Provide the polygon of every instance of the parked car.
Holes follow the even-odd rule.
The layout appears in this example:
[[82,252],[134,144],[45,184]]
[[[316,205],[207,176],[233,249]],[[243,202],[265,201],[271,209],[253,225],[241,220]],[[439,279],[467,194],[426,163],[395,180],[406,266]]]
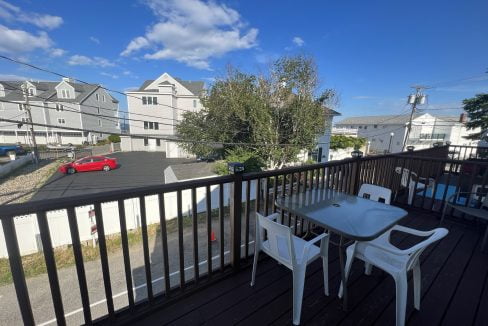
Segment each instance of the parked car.
[[97,171],[109,171],[117,167],[117,161],[116,159],[103,156],[88,156],[72,162],[61,165],[58,170],[62,173],[71,174],[78,172]]
[[21,145],[0,145],[0,156],[6,156],[8,152],[13,151],[18,155],[22,155],[26,153],[24,149]]

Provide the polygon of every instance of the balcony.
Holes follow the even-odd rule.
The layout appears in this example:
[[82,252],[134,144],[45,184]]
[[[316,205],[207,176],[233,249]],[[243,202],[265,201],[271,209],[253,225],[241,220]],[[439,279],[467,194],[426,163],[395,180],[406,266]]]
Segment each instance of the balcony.
[[[0,206],[0,216],[9,258],[8,265],[13,284],[3,287],[8,293],[1,299],[19,313],[6,319],[11,324],[148,324],[271,324],[291,324],[291,273],[262,255],[255,288],[250,287],[250,265],[254,247],[254,215],[258,211],[266,215],[280,210],[274,205],[276,198],[312,188],[332,188],[355,195],[363,182],[391,188],[395,194],[393,204],[409,210],[403,224],[419,229],[435,228],[446,199],[453,190],[470,190],[476,185],[486,188],[488,181],[488,164],[484,155],[486,149],[442,146],[420,151],[361,158],[255,173],[239,174],[171,184],[66,198]],[[482,308],[488,305],[488,259],[479,246],[486,224],[461,216],[451,216],[445,226],[451,230],[446,238],[426,250],[422,257],[422,295],[421,312],[414,311],[410,301],[407,307],[407,321],[411,324],[487,324],[488,311]],[[329,262],[330,297],[325,297],[320,290],[320,264],[312,264],[308,270],[302,313],[302,324],[393,324],[395,293],[392,279],[375,269],[372,276],[363,276],[361,264],[355,263],[350,281],[349,309],[344,311],[338,298],[339,270],[337,251],[331,244]],[[21,233],[29,218],[36,221],[46,274],[30,278],[26,273],[29,257],[20,255],[26,239]],[[314,228],[304,220],[281,211],[282,224],[295,225],[295,233],[303,235]],[[430,187],[421,188],[418,180],[411,189],[402,185],[404,175],[409,180],[421,178],[434,180]],[[93,243],[84,237],[89,217],[93,218],[96,231]],[[400,247],[413,244],[417,239],[396,234],[394,241]],[[71,256],[60,256],[60,249],[54,245],[61,238],[69,240],[62,253],[70,252]],[[72,259],[73,267],[58,268],[66,258]],[[451,152],[457,152],[460,159],[452,159]],[[96,258],[91,260],[86,257],[91,252]],[[478,159],[468,160],[474,154]]]

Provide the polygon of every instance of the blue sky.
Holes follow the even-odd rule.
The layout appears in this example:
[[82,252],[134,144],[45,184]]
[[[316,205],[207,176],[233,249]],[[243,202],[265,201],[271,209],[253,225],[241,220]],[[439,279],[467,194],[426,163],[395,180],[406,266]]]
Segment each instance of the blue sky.
[[[231,64],[248,72],[264,71],[273,59],[283,55],[303,54],[312,55],[318,64],[321,88],[336,88],[342,97],[338,109],[344,116],[405,113],[408,108],[405,103],[412,84],[426,84],[434,87],[427,91],[430,104],[423,109],[459,108],[463,99],[488,90],[488,4],[487,0],[459,1],[259,1],[140,0],[136,1],[42,1],[26,0],[8,1],[0,0],[0,53],[74,77],[122,91],[140,85],[145,79],[153,79],[165,72],[184,79],[209,81],[224,74],[226,65]],[[0,79],[21,77],[48,80],[59,78],[0,60]],[[461,110],[435,110],[431,113],[457,115]],[[115,94],[121,101],[121,109],[126,107],[125,99]]]

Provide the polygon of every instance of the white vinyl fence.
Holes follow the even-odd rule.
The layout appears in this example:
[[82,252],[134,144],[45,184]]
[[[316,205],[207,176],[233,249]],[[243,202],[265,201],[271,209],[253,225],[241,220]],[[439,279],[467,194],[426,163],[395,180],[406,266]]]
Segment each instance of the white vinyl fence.
[[[21,255],[26,255],[42,250],[39,228],[35,214],[15,217],[15,224]],[[47,214],[53,247],[71,244],[71,238],[66,210],[49,211]],[[105,233],[107,235],[120,233],[120,226],[117,202],[102,203],[102,210]],[[76,208],[76,213],[81,241],[91,241],[93,237],[91,232],[92,224],[89,213],[93,206],[83,206]],[[125,210],[128,230],[141,227],[139,198],[125,199]],[[159,204],[157,195],[146,196],[146,207],[147,225],[159,223]],[[170,220],[177,217],[176,192],[164,194],[166,219]],[[197,212],[206,212],[206,188],[197,188],[196,194],[197,200]],[[183,190],[182,195],[182,210],[184,215],[191,214],[191,190]],[[211,195],[212,209],[218,208],[219,200],[219,191],[218,186],[214,184],[211,188]],[[3,232],[3,228],[0,228],[0,258],[8,258]],[[229,206],[230,184],[224,184],[224,206]],[[255,200],[256,179],[251,184],[250,200]],[[243,183],[242,202],[246,202],[245,193],[246,183]]]

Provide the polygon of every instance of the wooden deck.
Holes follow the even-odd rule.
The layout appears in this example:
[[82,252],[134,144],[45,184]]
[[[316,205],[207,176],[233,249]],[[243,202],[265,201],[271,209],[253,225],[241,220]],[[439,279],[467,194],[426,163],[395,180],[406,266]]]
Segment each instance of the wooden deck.
[[[422,283],[421,311],[415,311],[413,307],[413,288],[410,280],[407,310],[407,325],[488,325],[488,254],[481,252],[479,247],[484,226],[467,225],[447,220],[446,226],[451,230],[447,237],[427,249],[421,257]],[[291,324],[292,312],[291,272],[262,254],[255,287],[250,287],[251,270],[249,266],[240,272],[139,320],[139,324],[168,325],[286,325]],[[308,267],[301,318],[302,325],[394,325],[395,315],[395,291],[393,278],[375,268],[371,276],[364,275],[362,263],[355,262],[349,284],[349,311],[344,313],[337,297],[340,276],[339,271],[337,248],[331,244],[329,262],[329,280],[331,296],[326,297],[323,292],[323,287],[321,263],[317,261]],[[403,224],[419,229],[430,229],[437,226],[438,220],[430,214],[413,209]],[[399,247],[407,247],[419,240],[415,238],[398,233],[393,235],[394,243]]]

